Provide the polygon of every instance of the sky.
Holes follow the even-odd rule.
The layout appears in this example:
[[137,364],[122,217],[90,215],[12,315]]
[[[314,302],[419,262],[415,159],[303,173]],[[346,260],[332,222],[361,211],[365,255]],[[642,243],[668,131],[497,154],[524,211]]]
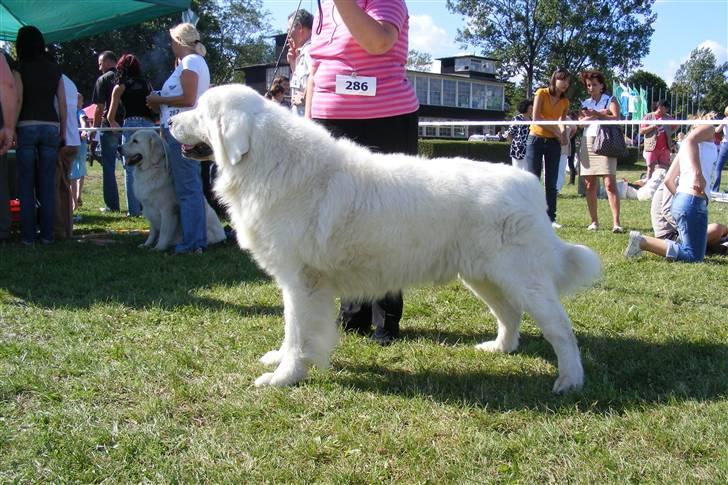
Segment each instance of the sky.
[[[709,47],[716,55],[718,62],[728,62],[728,0],[657,0],[653,8],[657,15],[649,53],[642,61],[643,69],[661,77],[670,85],[680,65],[688,59],[691,51],[697,47]],[[472,48],[464,47],[457,42],[457,30],[465,24],[462,17],[449,11],[446,6],[446,0],[406,0],[410,15],[410,48],[430,54],[435,58],[475,52]],[[270,12],[273,27],[282,31],[286,28],[287,16],[296,9],[300,0],[263,0],[263,8]],[[301,0],[301,6],[314,14],[317,7],[317,0]]]

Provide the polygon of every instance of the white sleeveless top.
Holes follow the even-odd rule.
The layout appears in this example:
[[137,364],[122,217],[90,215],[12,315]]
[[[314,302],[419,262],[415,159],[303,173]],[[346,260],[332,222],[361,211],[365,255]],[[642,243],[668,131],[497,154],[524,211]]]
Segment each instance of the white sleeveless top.
[[[701,170],[706,181],[706,185],[704,191],[707,198],[710,200],[712,184],[718,157],[718,149],[716,145],[713,141],[699,143],[699,151]],[[691,164],[687,157],[682,156],[684,153],[686,144],[684,142],[680,149],[680,171],[678,185],[675,192],[691,193],[692,192],[695,175],[692,169]]]
[[[581,103],[581,108],[586,108],[597,111],[605,109],[608,109],[609,104],[612,96],[607,94],[602,94],[600,99],[596,102],[590,97],[585,100]],[[590,124],[583,135],[589,137],[594,137],[598,135],[599,124]]]

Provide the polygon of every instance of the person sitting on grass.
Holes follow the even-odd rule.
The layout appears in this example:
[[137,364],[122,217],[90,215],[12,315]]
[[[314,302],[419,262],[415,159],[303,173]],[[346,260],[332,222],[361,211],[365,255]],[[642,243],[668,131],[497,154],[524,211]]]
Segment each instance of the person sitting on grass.
[[[674,196],[662,183],[656,191],[652,199],[651,210],[651,221],[655,238],[679,242],[679,232],[675,221],[672,215],[671,207]],[[728,227],[722,224],[716,223],[711,223],[707,225],[706,244],[706,254],[719,254],[724,255],[728,254]]]
[[[637,231],[631,231],[624,255],[630,258],[639,256],[643,250],[673,260],[689,262],[701,262],[704,258],[707,244],[708,216],[707,208],[710,195],[710,186],[706,183],[712,179],[717,159],[717,151],[713,141],[714,129],[711,125],[694,126],[685,138],[675,159],[670,167],[664,181],[664,185],[674,197],[671,208],[678,232],[680,242],[646,236]],[[703,119],[714,119],[714,113],[697,117]]]

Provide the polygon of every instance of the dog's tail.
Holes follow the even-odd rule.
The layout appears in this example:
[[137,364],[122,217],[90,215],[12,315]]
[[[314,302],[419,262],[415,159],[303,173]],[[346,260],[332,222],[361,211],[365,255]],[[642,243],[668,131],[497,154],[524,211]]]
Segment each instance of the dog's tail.
[[580,289],[590,285],[601,276],[602,270],[601,262],[596,253],[586,246],[563,243],[562,257],[558,260],[560,270],[556,282],[558,288],[561,295],[568,295]]

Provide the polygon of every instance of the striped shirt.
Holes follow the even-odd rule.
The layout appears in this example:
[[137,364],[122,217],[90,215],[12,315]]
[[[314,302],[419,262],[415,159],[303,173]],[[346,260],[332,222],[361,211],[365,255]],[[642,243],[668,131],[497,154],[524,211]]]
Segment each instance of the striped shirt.
[[[408,53],[408,10],[403,0],[354,0],[373,19],[394,25],[399,30],[399,38],[391,49],[382,55],[373,55],[366,52],[352,36],[335,7],[332,0],[322,1],[323,20],[321,34],[316,34],[320,14],[315,15],[309,54],[316,69],[312,102],[312,117],[320,119],[378,119],[412,113],[420,107],[412,85],[406,76],[406,65]],[[376,77],[376,96],[362,96],[336,93],[336,75]]]

